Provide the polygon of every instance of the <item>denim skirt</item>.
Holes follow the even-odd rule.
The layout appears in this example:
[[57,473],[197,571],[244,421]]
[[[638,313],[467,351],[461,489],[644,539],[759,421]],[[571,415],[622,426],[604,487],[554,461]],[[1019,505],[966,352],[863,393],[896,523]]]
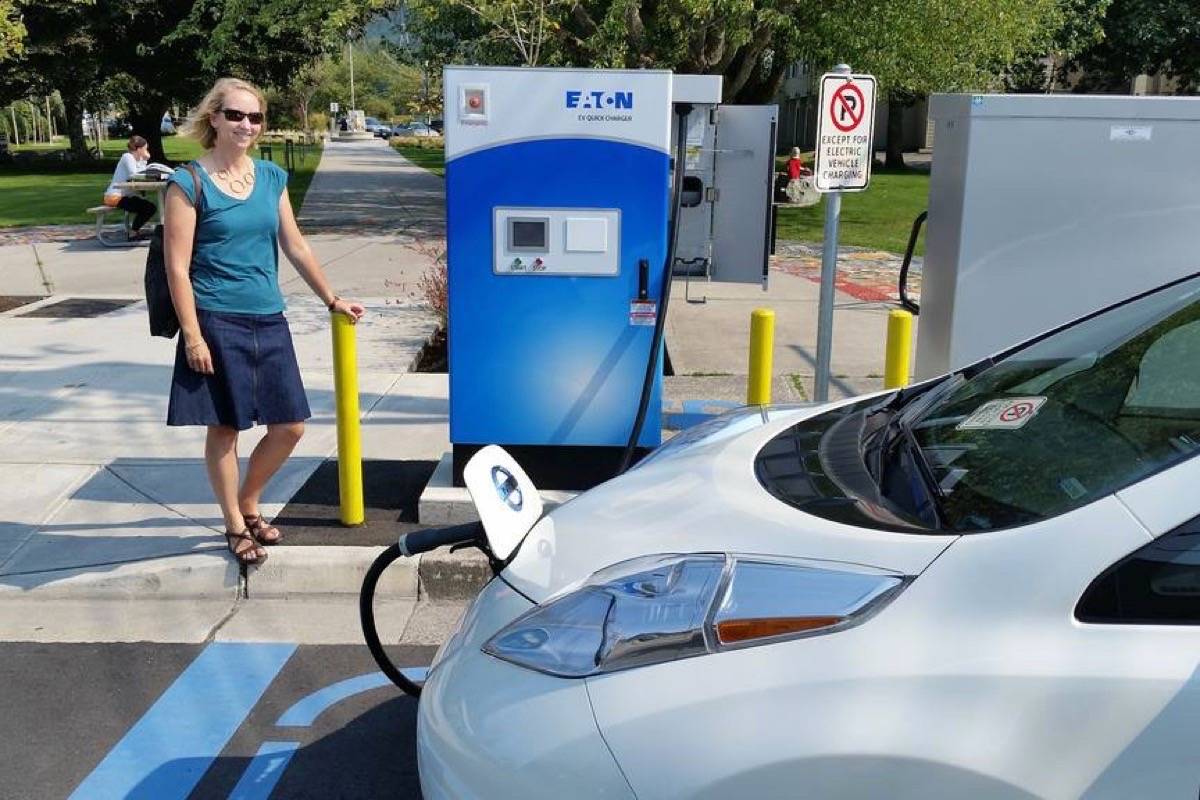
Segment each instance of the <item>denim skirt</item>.
[[298,422],[308,419],[311,414],[302,382],[287,321],[282,313],[263,315],[228,313],[197,309],[200,329],[213,359],[214,375],[204,375],[191,369],[187,364],[183,336],[179,337],[169,401],[167,424],[171,426],[201,425],[208,426],[219,425],[245,430],[254,425]]

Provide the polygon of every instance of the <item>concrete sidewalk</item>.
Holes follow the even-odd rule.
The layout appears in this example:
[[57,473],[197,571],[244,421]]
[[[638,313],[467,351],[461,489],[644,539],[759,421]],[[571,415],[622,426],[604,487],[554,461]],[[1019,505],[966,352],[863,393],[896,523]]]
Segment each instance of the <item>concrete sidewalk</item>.
[[[225,549],[203,465],[203,431],[164,426],[175,343],[149,337],[141,294],[145,248],[108,249],[83,239],[0,247],[0,296],[47,296],[46,300],[0,314],[0,625],[28,607],[14,599],[216,600],[356,593],[364,570],[381,547],[287,546],[272,548],[268,563],[243,575]],[[329,143],[299,218],[339,295],[362,299],[370,310],[357,332],[365,459],[437,461],[449,448],[446,376],[408,372],[436,324],[422,307],[417,283],[444,235],[441,179],[415,167],[382,142]],[[754,287],[678,282],[672,295],[666,335],[676,376],[666,383],[667,409],[744,399],[750,310],[762,306],[776,309],[776,401],[796,401],[811,395],[818,285],[803,271],[773,269],[768,293]],[[328,314],[283,258],[280,270],[300,364],[313,412],[307,435],[263,498],[268,518],[278,512],[336,448]],[[839,292],[835,332],[834,389],[838,396],[877,388],[882,371],[883,333],[889,304]],[[416,563],[393,566],[384,590],[401,601],[419,596]],[[93,317],[71,316],[62,301],[73,298],[125,299],[130,303]],[[245,433],[240,448],[248,454],[262,432]]]
[[[117,599],[222,599],[254,593],[255,598],[351,592],[379,547],[275,547],[266,565],[243,576],[225,548],[219,511],[212,501],[203,464],[203,430],[164,426],[175,342],[149,337],[141,294],[145,248],[106,249],[89,238],[0,247],[0,295],[49,296],[43,301],[0,314],[0,511],[0,598]],[[440,181],[410,164],[381,142],[382,147],[333,143],[327,149],[301,216],[323,222],[323,232],[307,237],[339,295],[363,300],[369,313],[357,330],[360,401],[365,459],[437,459],[448,447],[445,376],[408,372],[436,325],[417,295],[418,278],[431,262],[416,239],[440,233],[440,217],[429,212],[433,201],[423,200]],[[268,488],[262,507],[274,516],[336,448],[329,314],[282,257],[280,279],[289,304],[288,314],[313,416],[295,454]],[[416,565],[399,565],[388,573],[386,591],[392,598],[417,598]],[[385,178],[400,201],[366,210],[351,199],[375,194]],[[77,298],[127,300],[99,316],[80,317]],[[263,432],[244,433],[239,450],[248,454]],[[24,612],[24,603],[0,602],[0,617]],[[337,216],[340,197],[351,211]],[[364,170],[365,151],[375,166]]]

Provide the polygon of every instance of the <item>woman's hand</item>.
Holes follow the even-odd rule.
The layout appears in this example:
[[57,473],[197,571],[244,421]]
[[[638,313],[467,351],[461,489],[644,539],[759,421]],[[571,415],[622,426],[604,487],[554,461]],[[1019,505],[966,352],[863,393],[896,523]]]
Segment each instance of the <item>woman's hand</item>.
[[331,311],[344,314],[349,317],[352,323],[356,323],[365,314],[365,307],[358,302],[346,300],[341,298],[336,298],[331,307]]
[[202,374],[209,375],[214,373],[212,358],[206,343],[203,339],[198,337],[195,341],[189,342],[185,340],[185,354],[188,365],[192,370]]

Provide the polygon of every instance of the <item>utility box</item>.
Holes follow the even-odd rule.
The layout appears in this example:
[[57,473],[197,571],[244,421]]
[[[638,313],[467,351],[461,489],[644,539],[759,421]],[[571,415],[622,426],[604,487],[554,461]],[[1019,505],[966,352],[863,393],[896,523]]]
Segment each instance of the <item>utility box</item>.
[[916,365],[918,378],[929,377],[970,363],[1065,322],[1171,280],[1200,271],[1200,98],[1046,95],[934,95],[929,106],[935,135]]

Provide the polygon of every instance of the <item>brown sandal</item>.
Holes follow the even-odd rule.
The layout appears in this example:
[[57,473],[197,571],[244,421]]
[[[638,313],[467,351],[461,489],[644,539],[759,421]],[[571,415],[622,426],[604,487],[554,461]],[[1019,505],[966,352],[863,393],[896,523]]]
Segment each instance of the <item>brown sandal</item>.
[[276,545],[282,541],[283,536],[279,529],[271,525],[259,514],[243,515],[247,530],[257,543],[264,546]]
[[[247,566],[260,564],[266,561],[268,554],[262,547],[258,545],[248,531],[237,533],[226,531],[227,546],[240,564]],[[253,546],[238,550],[236,540],[244,540],[252,542]]]

